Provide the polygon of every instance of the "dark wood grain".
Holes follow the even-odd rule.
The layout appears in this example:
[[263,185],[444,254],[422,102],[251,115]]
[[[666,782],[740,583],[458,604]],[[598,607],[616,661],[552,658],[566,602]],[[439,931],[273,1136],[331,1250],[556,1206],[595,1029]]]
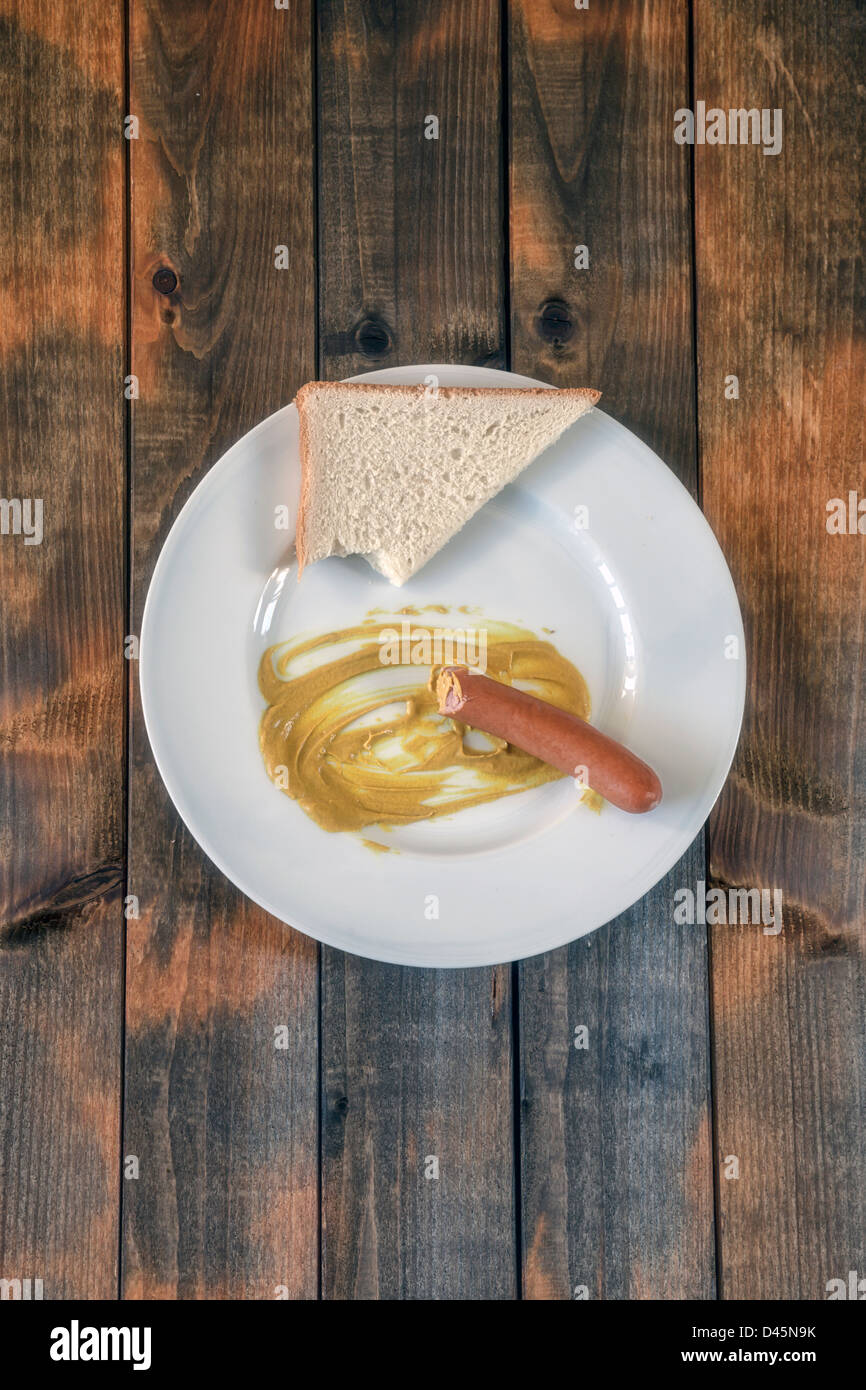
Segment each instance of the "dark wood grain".
[[[312,21],[309,3],[293,3],[289,11],[243,4],[175,6],[132,2],[131,103],[142,129],[132,148],[133,323],[132,366],[141,396],[134,404],[132,541],[134,622],[137,629],[154,560],[180,505],[225,447],[291,397],[298,385],[315,373],[315,324],[313,200]],[[252,906],[209,864],[173,812],[151,758],[136,695],[131,744],[129,892],[139,896],[141,917],[128,923],[128,1030],[124,1150],[139,1157],[141,1177],[124,1183],[124,1291],[128,1297],[274,1297],[281,1286],[293,1297],[315,1297],[317,1286],[317,947]],[[289,1050],[274,1049],[274,1027],[289,1025]],[[275,270],[275,246],[289,247],[290,269]]]
[[[498,6],[490,0],[449,0],[436,7],[349,0],[320,4],[319,109],[320,313],[321,373],[330,378],[397,363],[456,361],[501,364],[504,358],[504,303],[500,168],[500,34]],[[330,1298],[508,1298],[516,1291],[512,1182],[510,969],[459,972],[414,971],[379,965],[325,949],[322,980],[323,1111],[323,1293]],[[439,140],[425,140],[425,117],[439,116]],[[439,1158],[439,1179],[424,1177],[427,1156]]]
[[123,31],[121,6],[84,2],[77,12],[34,4],[4,6],[0,22],[0,183],[3,189],[0,285],[0,492],[4,499],[43,499],[42,544],[25,545],[23,535],[0,534],[0,1021],[0,1072],[0,1278],[43,1281],[43,1297],[109,1298],[117,1292],[122,948],[123,591]]
[[516,1273],[513,1226],[510,1053],[511,1023],[510,970],[435,971],[392,967],[327,950],[323,951],[323,1296],[340,1299],[499,1299],[515,1297]]
[[[688,161],[672,140],[673,111],[688,100],[688,14],[677,0],[575,9],[573,5],[514,0],[510,7],[511,235],[512,368],[560,385],[588,385],[603,390],[602,407],[645,439],[693,490],[696,483]],[[566,949],[524,962],[520,969],[521,1110],[524,1289],[527,1298],[659,1298],[713,1297],[714,1255],[706,941],[701,929],[673,925],[674,891],[703,877],[702,836],[668,877],[624,917]],[[574,251],[581,244],[589,250],[589,269],[575,269]],[[588,1027],[588,1047],[575,1049],[574,1029]]]
[[[321,360],[333,378],[414,361],[504,365],[504,264],[500,139],[501,67],[498,6],[491,0],[448,0],[434,7],[417,6],[406,0],[324,0],[319,7],[320,46],[319,91],[321,154],[319,165]],[[439,120],[439,139],[425,139],[426,117]]]
[[[826,1298],[828,1281],[866,1268],[866,1156],[862,1140],[866,1114],[866,984],[863,865],[866,854],[866,727],[864,723],[864,536],[827,533],[827,501],[864,490],[864,184],[861,153],[866,133],[862,84],[866,53],[862,7],[856,4],[707,4],[695,5],[696,95],[710,105],[782,109],[783,150],[772,157],[753,147],[699,147],[695,150],[702,460],[705,508],[730,561],[743,606],[749,648],[746,717],[738,758],[710,830],[711,871],[720,884],[783,890],[784,932],[770,937],[754,926],[713,928],[713,1008],[718,1105],[718,1161],[738,1157],[740,1178],[720,1181],[722,1295],[731,1298]],[[739,376],[740,400],[724,398],[727,375]]]

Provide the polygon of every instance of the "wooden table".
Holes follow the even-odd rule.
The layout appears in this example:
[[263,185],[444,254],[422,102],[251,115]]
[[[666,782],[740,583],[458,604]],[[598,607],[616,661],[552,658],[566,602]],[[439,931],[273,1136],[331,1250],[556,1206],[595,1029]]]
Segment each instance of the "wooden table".
[[[44,541],[1,535],[0,1278],[42,1278],[45,1296],[156,1298],[824,1298],[828,1280],[866,1271],[866,961],[864,957],[866,536],[827,531],[827,501],[864,492],[863,13],[856,0],[592,0],[581,10],[569,0],[278,0],[278,4],[4,0],[0,22],[2,137],[1,484],[5,499],[44,499]],[[176,816],[154,766],[140,712],[134,642],[153,565],[180,506],[226,448],[309,380],[415,361],[479,363],[604,390],[603,407],[656,449],[700,500],[733,569],[748,631],[748,709],[735,767],[708,827],[665,881],[617,922],[551,955],[467,973],[400,970],[318,947],[249,904],[209,863]],[[673,894],[699,883],[783,890],[785,928],[677,926]],[[783,148],[677,144],[674,112],[697,105],[783,110]]]

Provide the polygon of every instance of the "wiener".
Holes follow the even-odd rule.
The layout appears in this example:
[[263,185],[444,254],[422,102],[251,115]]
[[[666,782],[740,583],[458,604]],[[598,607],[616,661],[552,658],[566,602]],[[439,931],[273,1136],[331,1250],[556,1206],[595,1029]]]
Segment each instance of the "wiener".
[[499,738],[576,778],[614,805],[627,812],[640,813],[652,810],[661,801],[662,789],[657,773],[636,755],[576,715],[552,705],[525,692],[461,667],[444,667],[436,678],[435,691],[440,713]]

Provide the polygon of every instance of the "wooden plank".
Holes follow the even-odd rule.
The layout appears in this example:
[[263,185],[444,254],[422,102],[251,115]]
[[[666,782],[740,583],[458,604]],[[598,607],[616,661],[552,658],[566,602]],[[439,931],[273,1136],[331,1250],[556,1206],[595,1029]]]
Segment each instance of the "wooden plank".
[[[511,239],[512,368],[561,385],[593,385],[603,390],[603,408],[634,430],[694,489],[696,480],[688,158],[672,141],[673,111],[688,98],[688,12],[681,0],[590,7],[586,10],[514,0],[510,7]],[[524,962],[520,968],[521,1116],[524,1293],[527,1298],[707,1298],[714,1292],[706,941],[700,930],[673,926],[673,893],[703,877],[702,836],[665,880],[623,918],[568,948]],[[588,1027],[588,1049],[574,1048],[574,1028]],[[574,267],[577,246],[589,251],[589,269]]]
[[[866,847],[866,739],[863,696],[864,537],[826,531],[828,500],[863,492],[864,283],[862,261],[864,208],[862,75],[866,61],[862,8],[851,0],[832,5],[697,2],[695,9],[696,97],[711,106],[781,109],[783,142],[777,156],[753,147],[700,146],[695,149],[701,429],[705,507],[731,565],[744,609],[749,667],[746,718],[735,770],[710,827],[711,872],[721,886],[782,889],[784,931],[775,937],[753,926],[713,928],[712,970],[719,1164],[730,1154],[739,1160],[739,1178],[720,1179],[722,1297],[825,1299],[829,1280],[864,1274],[866,1158],[862,1138],[866,1113],[866,985],[863,864]],[[725,377],[739,377],[739,399],[725,399]]]
[[[498,6],[491,0],[446,0],[435,11],[400,1],[384,7],[367,0],[319,5],[320,233],[320,371],[329,378],[398,363],[456,361],[501,364],[504,359],[503,260],[500,171],[500,42]],[[323,950],[322,984],[323,1112],[323,1293],[328,1298],[506,1298],[514,1295],[516,1273],[512,1184],[510,969],[445,972],[402,970]],[[439,118],[439,140],[424,138],[427,116]],[[427,1156],[439,1159],[439,1179],[424,1177]]]
[[[415,360],[504,366],[503,230],[500,148],[501,59],[497,7],[492,0],[448,0],[431,10],[400,0],[382,6],[373,0],[325,0],[320,9],[319,107],[321,150],[319,166],[321,363],[333,378]],[[426,137],[431,115],[439,121],[438,139]]]
[[0,534],[0,847],[0,1074],[0,1278],[41,1282],[44,1299],[116,1297],[121,1043],[124,606],[122,590],[123,524],[123,18],[121,5],[84,0],[76,8],[4,3],[0,11],[0,178],[4,191],[0,293],[0,491],[5,499],[42,500],[42,535]]
[[499,1299],[515,1297],[516,1275],[513,1222],[510,1043],[511,1035],[510,968],[448,972],[388,966],[323,949],[323,1296],[332,1299]]
[[[151,569],[175,514],[194,486],[230,443],[291,397],[315,369],[312,59],[312,18],[309,3],[295,3],[287,10],[233,3],[187,9],[133,0],[131,12],[131,108],[140,121],[140,138],[132,142],[133,366],[141,396],[134,404],[132,524],[134,623],[137,630]],[[273,1297],[281,1286],[293,1297],[315,1297],[317,1289],[317,949],[243,899],[207,861],[174,814],[151,759],[136,695],[133,711],[128,892],[140,897],[140,919],[128,922],[128,1035],[124,1149],[139,1158],[140,1177],[124,1184],[124,1289],[127,1297]],[[152,281],[162,267],[179,278],[174,292],[161,294]],[[274,1050],[274,1027],[285,1022],[290,1030],[288,1050]],[[275,246],[288,246],[290,270],[275,269]]]

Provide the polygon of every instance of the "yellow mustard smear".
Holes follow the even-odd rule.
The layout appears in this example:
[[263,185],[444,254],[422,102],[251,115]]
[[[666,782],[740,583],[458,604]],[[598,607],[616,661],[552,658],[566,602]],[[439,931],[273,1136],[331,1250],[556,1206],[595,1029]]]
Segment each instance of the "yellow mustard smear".
[[[439,660],[435,636],[449,631],[397,621],[403,637],[398,649],[382,645],[383,620],[382,616],[340,631],[292,639],[269,647],[259,663],[259,688],[267,706],[260,723],[260,748],[269,777],[327,831],[358,831],[373,824],[396,826],[453,813],[559,779],[564,774],[499,739],[473,732],[452,718],[439,715],[433,688]],[[552,646],[530,631],[507,623],[485,620],[472,631],[486,634],[486,674],[588,719],[591,697],[581,673]]]

